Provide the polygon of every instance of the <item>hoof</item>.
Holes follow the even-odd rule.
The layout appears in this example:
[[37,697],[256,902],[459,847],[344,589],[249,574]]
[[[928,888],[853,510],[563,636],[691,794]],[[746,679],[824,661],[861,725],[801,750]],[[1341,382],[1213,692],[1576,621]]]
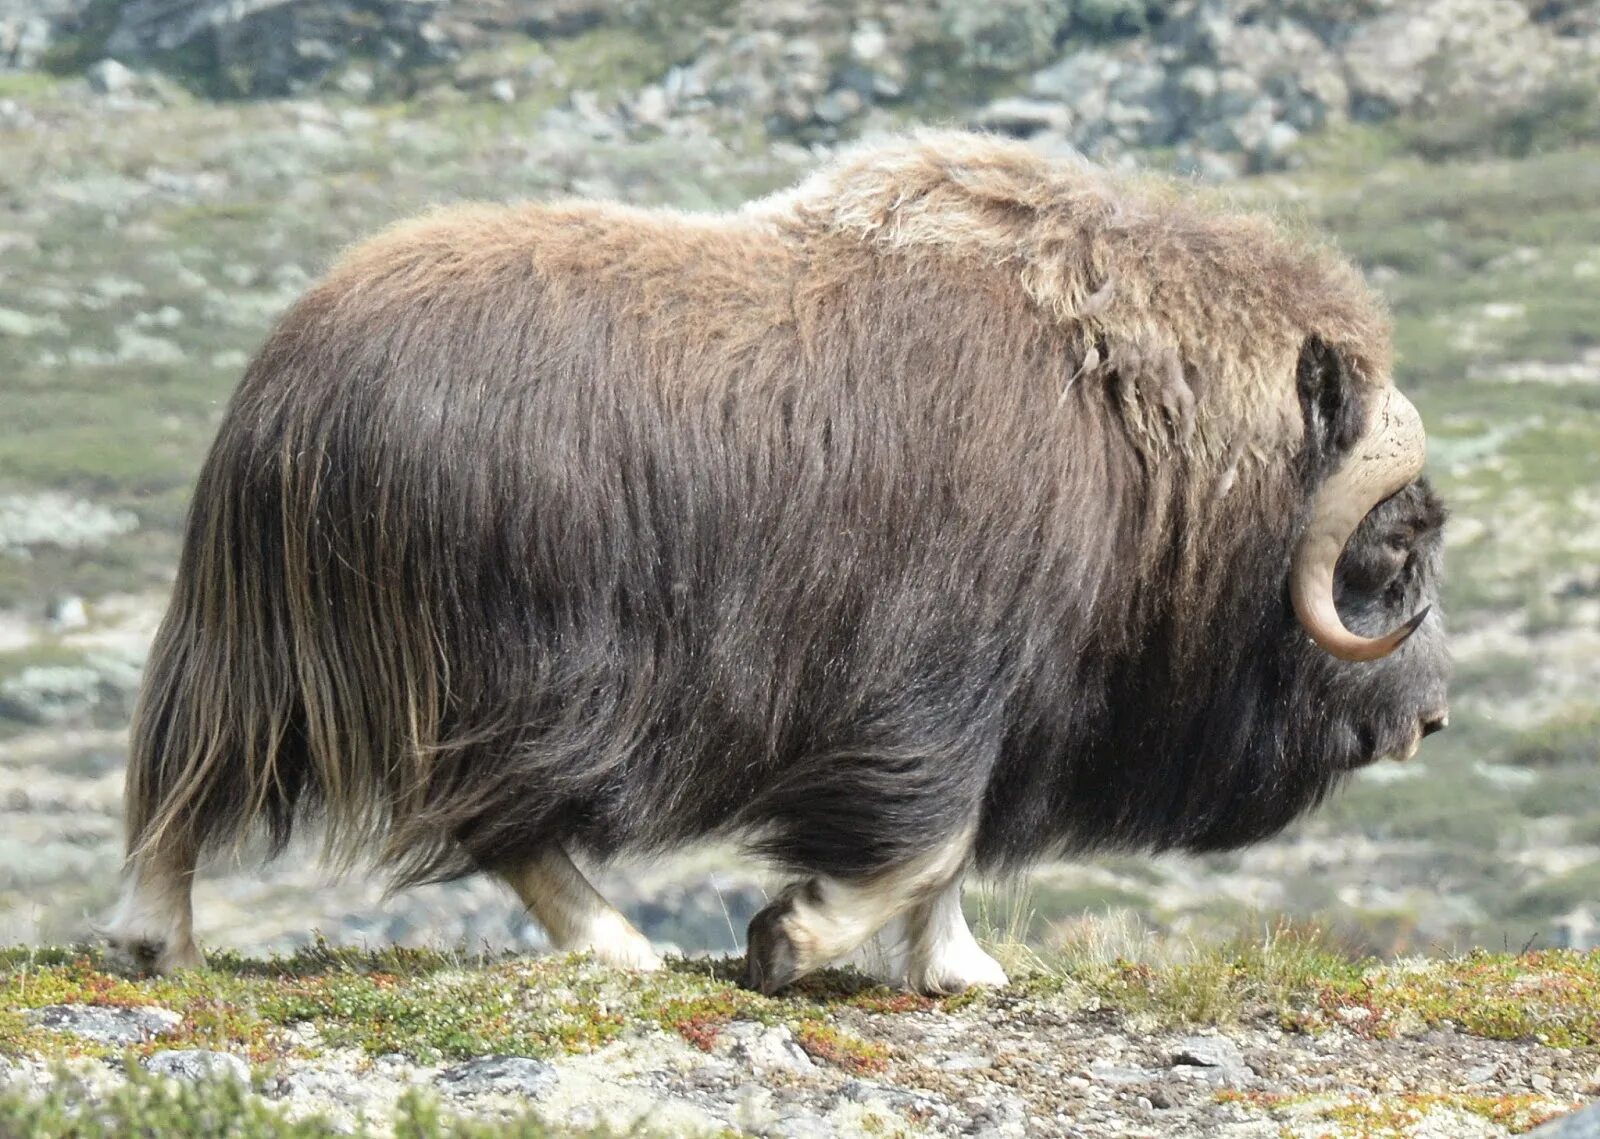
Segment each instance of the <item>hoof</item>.
[[113,959],[120,958],[129,971],[142,975],[167,975],[185,969],[204,967],[205,960],[196,943],[191,939],[169,945],[167,942],[153,939],[108,937],[108,949]]
[[577,947],[592,954],[601,964],[618,969],[640,972],[653,972],[662,968],[662,960],[646,938],[618,915],[616,926],[601,931],[584,945]]
[[805,972],[800,963],[801,955],[790,930],[795,916],[793,898],[781,897],[759,912],[752,920],[748,930],[745,987],[769,996],[779,991],[799,978]]
[[973,944],[943,954],[938,958],[912,970],[907,979],[908,987],[928,996],[945,996],[958,994],[975,987],[1003,987],[1010,983],[1004,969],[992,957]]

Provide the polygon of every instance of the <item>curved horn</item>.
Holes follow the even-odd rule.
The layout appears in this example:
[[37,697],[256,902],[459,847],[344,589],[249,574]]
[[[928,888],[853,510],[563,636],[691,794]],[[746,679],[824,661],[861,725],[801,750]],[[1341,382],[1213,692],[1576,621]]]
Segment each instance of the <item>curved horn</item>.
[[1385,636],[1370,638],[1351,633],[1344,625],[1334,605],[1334,572],[1347,541],[1370,510],[1411,482],[1422,470],[1425,453],[1425,437],[1420,417],[1413,405],[1396,389],[1387,388],[1364,433],[1343,463],[1328,477],[1312,503],[1311,518],[1295,552],[1291,568],[1290,591],[1295,614],[1309,636],[1328,653],[1347,661],[1368,661],[1382,658],[1397,649],[1427,617],[1428,607]]

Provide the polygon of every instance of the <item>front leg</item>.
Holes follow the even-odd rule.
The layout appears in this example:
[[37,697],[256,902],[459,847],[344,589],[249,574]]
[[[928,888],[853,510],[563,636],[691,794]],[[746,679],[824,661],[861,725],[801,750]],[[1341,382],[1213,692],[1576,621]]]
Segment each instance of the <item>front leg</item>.
[[906,982],[908,987],[927,994],[954,994],[975,986],[1004,987],[1009,979],[997,961],[979,946],[966,921],[961,904],[961,881],[958,877],[936,896],[914,908],[907,917],[910,950]]
[[891,921],[935,898],[958,878],[971,849],[972,831],[968,829],[920,857],[860,879],[848,880],[820,876],[791,885],[752,919],[749,928],[745,985],[769,995],[857,948]]

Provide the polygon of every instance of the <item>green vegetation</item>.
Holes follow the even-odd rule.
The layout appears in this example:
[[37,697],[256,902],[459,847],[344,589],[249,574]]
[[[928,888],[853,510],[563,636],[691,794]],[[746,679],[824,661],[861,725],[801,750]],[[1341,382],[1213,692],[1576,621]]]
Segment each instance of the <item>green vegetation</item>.
[[[343,1134],[361,1137],[392,1134],[397,1139],[541,1139],[558,1134],[529,1114],[507,1122],[486,1123],[449,1116],[427,1097],[411,1092],[400,1099],[392,1126],[374,1126],[361,1121],[353,1132],[341,1129],[320,1115],[291,1120],[234,1079],[209,1080],[191,1084],[148,1076],[136,1063],[129,1063],[126,1082],[103,1094],[96,1094],[66,1068],[58,1072],[49,1090],[39,1097],[13,1090],[0,1090],[0,1135],[45,1139],[125,1139],[129,1136],[172,1139],[311,1139]],[[594,1131],[584,1134],[600,1139],[612,1132]],[[571,1128],[562,1128],[559,1135],[574,1136]]]
[[[259,1065],[309,1054],[292,1029],[312,1028],[319,1048],[353,1047],[373,1057],[397,1053],[432,1064],[492,1054],[552,1057],[593,1050],[642,1027],[675,1032],[708,1051],[724,1026],[736,1020],[786,1026],[814,1058],[853,1070],[877,1072],[889,1064],[892,1054],[869,1036],[872,1019],[933,1010],[956,1012],[998,999],[984,991],[935,1000],[883,987],[851,971],[827,970],[774,999],[751,993],[732,982],[742,961],[677,961],[650,978],[625,978],[581,958],[480,958],[423,950],[353,951],[321,945],[288,956],[261,960],[214,952],[206,968],[167,978],[130,978],[108,971],[97,950],[0,950],[0,1055],[114,1058],[122,1053],[110,1046],[32,1026],[28,1010],[61,1004],[169,1008],[184,1018],[172,1033],[131,1050],[136,1055],[185,1046],[234,1052]],[[1600,952],[1470,953],[1461,957],[1384,963],[1356,957],[1318,929],[1284,924],[1265,937],[1241,938],[1207,947],[1118,934],[1103,927],[1036,953],[1011,992],[1066,1001],[1091,997],[1104,1009],[1153,1026],[1211,1026],[1265,1020],[1296,1031],[1317,1032],[1338,1027],[1372,1039],[1408,1035],[1447,1023],[1470,1035],[1570,1047],[1600,1046]]]
[[1400,1139],[1433,1122],[1432,1134],[1440,1123],[1448,1124],[1446,1113],[1466,1114],[1497,1124],[1518,1135],[1567,1112],[1571,1106],[1553,1109],[1545,1097],[1527,1094],[1485,1095],[1424,1093],[1405,1093],[1383,1099],[1375,1097],[1354,1102],[1326,1095],[1288,1094],[1229,1090],[1218,1093],[1218,1101],[1264,1112],[1279,1121],[1313,1122],[1336,1130],[1321,1132],[1331,1138],[1349,1136],[1361,1139]]
[[[559,1057],[642,1032],[668,1031],[709,1052],[726,1026],[739,1020],[786,1026],[814,1061],[856,1075],[886,1078],[911,1058],[874,1027],[907,1014],[986,1018],[1022,1005],[1077,1016],[1092,1008],[1140,1033],[1253,1024],[1295,1033],[1344,1032],[1369,1041],[1411,1037],[1442,1027],[1481,1038],[1568,1048],[1600,1047],[1600,952],[1487,953],[1385,964],[1358,958],[1315,928],[1282,926],[1267,936],[1187,948],[1104,925],[1032,958],[1031,970],[1007,990],[935,1000],[883,988],[851,972],[829,971],[774,999],[751,994],[730,981],[740,962],[676,962],[647,980],[611,973],[582,958],[520,960],[394,949],[373,953],[319,947],[265,961],[218,953],[207,968],[167,979],[131,979],[110,973],[92,950],[0,950],[0,1057],[31,1055],[64,1067],[44,1097],[0,1096],[0,1134],[97,1137],[124,1134],[288,1137],[325,1134],[327,1120],[287,1122],[243,1084],[219,1080],[190,1085],[144,1075],[141,1057],[168,1048],[204,1047],[248,1058],[261,1088],[276,1069],[342,1047],[439,1063],[489,1054]],[[1456,1110],[1524,1131],[1558,1111],[1549,1095],[1418,1092],[1375,1095],[1356,1090],[1337,1096],[1224,1091],[1220,1099],[1279,1120],[1310,1118],[1337,1126],[1336,1135],[1406,1134],[1423,1114]],[[120,1049],[29,1025],[29,1010],[62,1003],[172,1009],[184,1019],[157,1042]],[[492,1126],[451,1121],[432,1101],[412,1093],[399,1101],[396,1136],[535,1136],[545,1134],[533,1117]],[[90,1095],[76,1073],[95,1057],[125,1069],[128,1083]]]
[[309,1025],[324,1046],[357,1048],[372,1056],[397,1053],[428,1063],[495,1054],[547,1057],[594,1050],[642,1024],[676,1032],[698,1047],[710,1047],[722,1025],[736,1019],[788,1026],[802,1047],[820,1058],[869,1070],[882,1065],[880,1047],[823,1022],[836,1003],[874,1015],[930,1007],[932,1003],[879,988],[855,974],[829,971],[808,980],[782,999],[762,997],[731,984],[736,962],[682,962],[645,980],[619,984],[619,976],[578,958],[475,958],[439,952],[393,948],[374,953],[334,948],[322,943],[287,957],[255,960],[224,952],[212,953],[207,968],[167,978],[129,978],[109,971],[99,951],[0,950],[0,1055],[25,1051],[53,1057],[112,1057],[117,1049],[32,1027],[26,1011],[65,1002],[113,1006],[161,1005],[185,1017],[176,1031],[135,1051],[188,1047],[234,1051],[259,1064],[305,1053],[284,1030]]
[[1512,749],[1509,757],[1512,762],[1538,769],[1548,769],[1569,765],[1580,766],[1585,772],[1592,772],[1595,764],[1600,763],[1600,706],[1580,705],[1564,712],[1519,737]]
[[1242,938],[1208,947],[1180,946],[1163,939],[1107,939],[1104,928],[1039,955],[1043,970],[1024,983],[1044,994],[1073,989],[1146,1026],[1213,1026],[1265,1019],[1293,1031],[1318,1032],[1337,1027],[1374,1040],[1408,1036],[1447,1024],[1461,1032],[1490,1039],[1535,1041],[1557,1047],[1600,1046],[1600,953],[1549,951],[1514,954],[1477,951],[1454,958],[1403,960],[1389,964],[1355,957],[1315,927],[1283,925],[1266,938]]

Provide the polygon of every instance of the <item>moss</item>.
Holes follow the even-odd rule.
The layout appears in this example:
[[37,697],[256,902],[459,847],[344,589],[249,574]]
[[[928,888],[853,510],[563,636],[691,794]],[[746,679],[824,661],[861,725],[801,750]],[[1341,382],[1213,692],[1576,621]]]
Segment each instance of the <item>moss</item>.
[[1409,1022],[1433,1028],[1447,1023],[1468,1034],[1493,1039],[1534,1041],[1556,1047],[1589,1047],[1600,1043],[1600,954],[1548,951],[1512,955],[1477,951],[1463,957],[1411,967],[1403,965],[1365,970],[1358,978],[1336,978],[1316,985],[1320,1011],[1331,1021],[1370,1038],[1394,1037]]
[[1454,103],[1445,112],[1399,123],[1398,135],[1407,148],[1434,162],[1492,155],[1523,159],[1535,153],[1600,141],[1600,88],[1591,83],[1572,82],[1554,85],[1519,103]]
[[804,1021],[793,1029],[796,1042],[815,1060],[833,1065],[858,1075],[882,1072],[888,1067],[889,1052],[886,1046],[880,1043],[862,1040],[821,1021]]
[[48,641],[41,641],[20,649],[0,651],[0,681],[16,676],[30,668],[79,665],[83,663],[84,654],[82,650]]
[[1542,771],[1528,788],[1515,795],[1514,810],[1517,815],[1526,818],[1544,818],[1570,814],[1575,803],[1583,803],[1586,796],[1592,795],[1594,780],[1592,771],[1580,769]]
[[[1047,960],[1058,982],[1069,982],[1107,1008],[1151,1022],[1178,1025],[1214,1025],[1261,1018],[1293,1030],[1314,1032],[1337,1026],[1365,1037],[1384,1039],[1449,1023],[1461,1032],[1491,1039],[1530,1040],[1564,1048],[1600,1045],[1600,952],[1547,951],[1516,954],[1475,951],[1465,956],[1384,964],[1357,957],[1316,928],[1285,925],[1265,940],[1241,940],[1183,953],[1168,943],[1151,942],[1143,959],[1101,956],[1089,950],[1066,947]],[[1040,979],[1025,983],[1029,995],[1048,995],[1051,989]]]
[[60,80],[46,72],[19,71],[0,71],[0,98],[11,98],[29,100],[39,100],[55,93],[60,86]]
[[590,90],[602,95],[613,95],[636,89],[663,76],[676,60],[671,39],[655,38],[642,31],[620,27],[599,27],[583,33],[548,43],[550,57],[564,77],[566,90]]
[[1334,1128],[1318,1132],[1327,1139],[1401,1139],[1414,1134],[1426,1119],[1450,1112],[1477,1116],[1507,1129],[1512,1135],[1526,1132],[1578,1106],[1574,1104],[1558,1104],[1545,1097],[1531,1094],[1481,1095],[1462,1093],[1405,1093],[1375,1098],[1334,1099],[1325,1094],[1279,1093],[1229,1089],[1216,1093],[1216,1102],[1264,1113],[1279,1121],[1301,1123],[1310,1119]]
[[1358,780],[1317,819],[1320,824],[1351,829],[1382,840],[1425,840],[1450,849],[1494,850],[1515,839],[1514,816],[1507,811],[1503,793],[1478,774],[1465,760],[1446,763],[1429,741],[1429,765],[1425,776],[1390,782]]
[[426,1096],[410,1091],[399,1100],[391,1129],[358,1122],[353,1132],[319,1115],[291,1120],[236,1080],[210,1080],[192,1083],[161,1079],[145,1073],[136,1063],[127,1065],[127,1081],[102,1095],[91,1091],[66,1070],[57,1071],[50,1087],[38,1096],[13,1089],[0,1090],[0,1135],[47,1139],[121,1139],[126,1136],[159,1136],[163,1139],[203,1139],[225,1135],[232,1139],[310,1139],[348,1133],[363,1138],[390,1133],[397,1139],[546,1139],[552,1135],[599,1137],[614,1134],[603,1130],[577,1132],[566,1126],[555,1132],[530,1113],[491,1123],[452,1117]]

